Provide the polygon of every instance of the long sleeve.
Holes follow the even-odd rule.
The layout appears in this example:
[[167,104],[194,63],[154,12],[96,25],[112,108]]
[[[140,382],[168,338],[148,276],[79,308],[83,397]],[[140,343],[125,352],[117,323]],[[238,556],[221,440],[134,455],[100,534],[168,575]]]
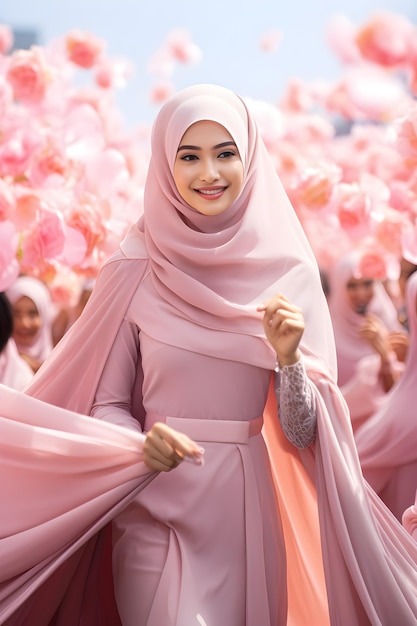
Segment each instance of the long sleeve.
[[133,429],[141,431],[140,423],[133,415],[132,400],[135,387],[137,383],[139,355],[140,355],[138,330],[135,324],[123,320],[115,339],[98,385],[91,412],[93,417]]
[[279,419],[285,434],[289,441],[298,448],[306,448],[314,441],[316,434],[316,408],[314,398],[302,359],[290,366],[285,366],[276,370],[275,379],[275,391],[277,399],[279,412]]

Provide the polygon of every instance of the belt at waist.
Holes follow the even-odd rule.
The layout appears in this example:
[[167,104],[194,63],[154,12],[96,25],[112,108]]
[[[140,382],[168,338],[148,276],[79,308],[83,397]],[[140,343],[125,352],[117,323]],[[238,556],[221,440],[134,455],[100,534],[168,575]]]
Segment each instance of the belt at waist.
[[247,421],[221,420],[193,419],[163,416],[153,413],[148,413],[145,421],[146,429],[148,431],[155,422],[165,422],[168,426],[185,434],[196,441],[207,442],[247,444],[249,438],[259,434],[261,431],[263,423],[263,416]]

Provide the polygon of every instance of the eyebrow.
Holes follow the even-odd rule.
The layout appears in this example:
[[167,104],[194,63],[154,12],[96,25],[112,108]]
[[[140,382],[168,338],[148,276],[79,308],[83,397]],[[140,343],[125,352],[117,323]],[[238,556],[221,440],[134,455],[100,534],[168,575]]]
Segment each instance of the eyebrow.
[[[215,149],[214,150],[228,146],[232,146],[237,147],[234,141],[228,141],[216,145],[211,149]],[[181,145],[183,146],[179,146],[177,152],[181,151],[182,150],[201,150],[201,147],[190,145]]]

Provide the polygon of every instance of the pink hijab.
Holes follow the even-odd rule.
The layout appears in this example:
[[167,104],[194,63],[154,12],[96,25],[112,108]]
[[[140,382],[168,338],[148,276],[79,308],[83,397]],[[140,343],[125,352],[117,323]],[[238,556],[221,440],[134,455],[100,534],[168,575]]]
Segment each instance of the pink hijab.
[[45,284],[36,278],[28,276],[21,276],[10,286],[6,293],[12,306],[21,298],[25,296],[31,299],[35,305],[42,321],[41,326],[31,346],[22,346],[17,343],[18,350],[23,352],[36,359],[42,361],[49,355],[52,350],[53,345],[52,340],[52,332],[51,328],[53,313],[53,306],[49,291]]
[[[248,108],[241,98],[225,88],[213,85],[196,85],[179,92],[163,106],[155,122],[152,135],[152,151],[144,197],[144,215],[122,246],[122,250],[127,254],[140,248],[141,232],[145,239],[155,291],[155,306],[149,308],[144,324],[146,332],[162,341],[220,358],[224,356],[270,369],[274,367],[276,356],[264,335],[260,314],[255,310],[258,304],[280,292],[303,309],[306,319],[306,330],[303,339],[304,349],[317,355],[335,375],[336,367],[334,344],[327,304],[322,290],[317,264],[303,230],[282,186]],[[236,142],[244,167],[244,184],[240,196],[224,213],[214,217],[201,215],[184,202],[174,185],[173,170],[177,148],[187,127],[201,120],[212,120],[224,126]]]

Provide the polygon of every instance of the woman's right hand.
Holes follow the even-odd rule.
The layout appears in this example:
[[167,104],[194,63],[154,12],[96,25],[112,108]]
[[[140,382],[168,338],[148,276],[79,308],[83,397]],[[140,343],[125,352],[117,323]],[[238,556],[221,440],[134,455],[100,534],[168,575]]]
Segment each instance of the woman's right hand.
[[188,459],[198,465],[203,465],[203,450],[193,441],[188,436],[173,429],[161,422],[156,422],[147,433],[143,449],[143,455],[145,464],[153,471],[163,471],[168,472],[177,467],[183,460]]

